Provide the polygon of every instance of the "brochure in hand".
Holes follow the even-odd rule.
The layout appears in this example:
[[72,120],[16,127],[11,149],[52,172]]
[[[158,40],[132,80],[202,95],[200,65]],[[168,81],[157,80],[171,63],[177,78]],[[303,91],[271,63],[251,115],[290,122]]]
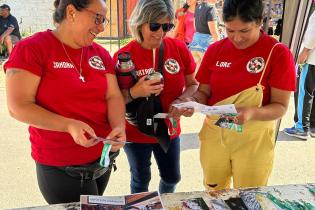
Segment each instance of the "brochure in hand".
[[197,112],[199,112],[206,115],[213,115],[232,114],[237,114],[237,111],[234,104],[230,104],[217,106],[209,106],[198,103],[197,102],[189,101],[190,102],[185,102],[171,105],[177,108],[188,108],[193,109]]
[[129,210],[134,209],[134,210],[138,209],[143,210],[160,210],[164,209],[159,193],[156,191],[152,192],[146,192],[128,195],[120,196],[105,196],[83,195],[80,196],[80,210],[93,210],[97,209],[112,210]]

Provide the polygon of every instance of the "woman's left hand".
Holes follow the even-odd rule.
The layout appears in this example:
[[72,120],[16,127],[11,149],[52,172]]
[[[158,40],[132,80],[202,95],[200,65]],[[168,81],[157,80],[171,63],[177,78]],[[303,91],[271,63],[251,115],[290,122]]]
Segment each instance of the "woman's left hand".
[[254,113],[256,108],[252,107],[237,107],[236,110],[237,108],[238,115],[235,117],[234,122],[237,124],[241,125],[247,122],[248,121],[253,119]]
[[110,141],[108,142],[112,145],[111,150],[112,152],[116,152],[117,151],[125,145],[124,142],[126,142],[126,137],[125,128],[121,127],[115,127],[117,128],[113,128],[111,132],[109,134],[106,139],[114,139],[118,141]]
[[191,101],[191,97],[187,97],[189,98],[179,99],[175,99],[170,105],[168,115],[169,118],[178,119],[181,117],[179,116],[191,117],[193,115],[194,111],[194,109],[182,108],[177,108],[171,105],[176,104]]

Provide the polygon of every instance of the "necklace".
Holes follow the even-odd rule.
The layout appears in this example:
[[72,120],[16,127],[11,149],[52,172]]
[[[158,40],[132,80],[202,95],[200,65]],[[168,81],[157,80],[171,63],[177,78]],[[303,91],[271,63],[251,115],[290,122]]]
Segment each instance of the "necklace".
[[76,66],[71,59],[67,52],[63,43],[61,41],[62,46],[67,57],[71,63],[72,64],[79,75],[79,79],[83,82],[85,82],[85,79],[82,74],[82,64],[83,50],[83,46],[81,49],[81,54],[79,70],[78,70]]

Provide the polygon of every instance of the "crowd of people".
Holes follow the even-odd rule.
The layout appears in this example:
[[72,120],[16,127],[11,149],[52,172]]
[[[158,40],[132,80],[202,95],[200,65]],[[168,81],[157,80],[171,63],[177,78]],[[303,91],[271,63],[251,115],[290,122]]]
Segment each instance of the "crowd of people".
[[[275,149],[276,123],[287,111],[290,95],[296,88],[296,73],[294,59],[289,49],[262,30],[264,8],[262,0],[225,0],[221,13],[227,37],[223,37],[218,30],[218,15],[213,0],[187,0],[184,6],[175,12],[172,0],[138,0],[130,18],[129,24],[133,40],[116,52],[112,58],[107,50],[93,41],[108,25],[106,0],[55,0],[53,19],[56,29],[39,32],[16,43],[20,38],[16,18],[7,14],[11,8],[7,5],[1,6],[1,23],[6,19],[11,22],[1,37],[2,43],[6,44],[10,57],[5,64],[7,101],[10,115],[19,121],[29,124],[29,132],[32,149],[32,157],[35,161],[38,184],[42,195],[49,204],[79,201],[80,194],[102,195],[109,180],[115,159],[110,157],[121,149],[126,153],[130,169],[130,192],[135,193],[148,191],[151,178],[151,161],[152,153],[158,166],[160,180],[159,193],[173,193],[181,178],[180,167],[180,116],[191,117],[195,110],[191,108],[176,108],[175,104],[192,101],[209,106],[235,104],[237,115],[208,115],[199,134],[200,148],[200,160],[203,172],[203,183],[206,189],[213,190],[230,188],[232,179],[234,188],[265,186],[272,171]],[[299,64],[304,64],[301,79],[309,75],[309,81],[315,81],[310,72],[314,70],[310,52],[314,47],[314,40],[307,40],[301,54],[308,55],[299,58]],[[300,118],[300,111],[297,111],[297,125],[285,131],[292,134],[292,129],[299,129],[309,135],[310,115]],[[116,63],[122,58],[131,68],[120,77],[115,75]],[[140,118],[146,115],[160,114],[159,119],[144,117],[146,126],[152,126],[153,134],[147,134],[139,124]],[[150,109],[138,112],[133,121],[129,121],[131,113],[139,106],[150,106]],[[133,84],[127,87],[119,85],[124,83],[123,76],[133,76]],[[130,55],[131,62],[119,56],[123,53]],[[105,166],[101,163],[104,157],[110,162]],[[313,98],[314,83],[311,96],[306,99],[309,103]],[[314,34],[314,26],[305,33]],[[234,126],[222,126],[222,121]],[[151,99],[156,101],[152,106]],[[51,48],[47,50],[47,42]]]

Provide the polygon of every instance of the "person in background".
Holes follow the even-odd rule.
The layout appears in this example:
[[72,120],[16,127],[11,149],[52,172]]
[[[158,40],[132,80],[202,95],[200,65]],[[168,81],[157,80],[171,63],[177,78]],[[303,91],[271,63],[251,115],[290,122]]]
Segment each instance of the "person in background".
[[183,7],[177,10],[175,15],[176,19],[175,28],[173,32],[173,37],[179,40],[185,41],[184,42],[188,45],[191,43],[195,30],[194,16],[196,4],[196,0],[187,0]]
[[[132,87],[122,90],[126,104],[130,103],[139,98],[143,97],[147,97],[154,94],[159,96],[164,114],[168,113],[168,117],[176,119],[175,130],[170,129],[170,120],[166,118],[168,129],[176,132],[170,132],[171,138],[169,149],[164,153],[156,138],[148,136],[141,132],[136,126],[126,122],[126,128],[127,140],[133,143],[124,145],[124,150],[127,156],[130,168],[131,176],[131,193],[147,192],[151,178],[151,160],[152,152],[157,163],[161,179],[159,185],[159,193],[170,193],[175,191],[176,185],[181,180],[180,169],[180,128],[178,116],[174,116],[174,111],[172,104],[181,102],[183,98],[189,97],[197,89],[197,84],[194,73],[196,65],[190,52],[184,42],[165,36],[175,26],[171,23],[174,19],[174,10],[172,0],[139,0],[136,5],[132,13],[130,20],[130,27],[134,40],[114,54],[114,61],[117,61],[117,57],[120,52],[129,52],[135,67],[138,80]],[[163,43],[164,48],[163,63],[161,71],[164,79],[164,85],[160,83],[160,79],[145,80],[147,75],[157,70],[161,43]]]
[[10,14],[10,7],[6,4],[4,4],[0,6],[0,14],[1,12],[0,21],[0,44],[5,46],[8,52],[8,54],[11,54],[13,47],[21,38],[19,27],[17,20],[14,16]]
[[[106,18],[107,8],[104,0],[54,0],[55,10],[53,16],[56,25],[55,29],[37,33],[17,43],[4,67],[6,74],[6,88],[8,108],[11,116],[20,121],[29,124],[29,131],[32,150],[31,154],[36,164],[37,178],[40,190],[45,199],[49,204],[73,202],[78,202],[81,194],[94,195],[103,195],[112,169],[106,170],[98,164],[102,152],[103,144],[98,138],[116,139],[121,142],[109,141],[112,145],[111,149],[113,153],[123,146],[126,139],[124,118],[125,110],[124,102],[117,83],[112,60],[108,52],[104,48],[93,42],[98,33],[102,32],[108,22]],[[92,172],[80,168],[93,170]]]
[[[260,30],[263,16],[263,5],[262,0],[224,0],[223,19],[228,37],[213,44],[206,51],[196,78],[199,83],[198,89],[189,100],[212,106],[219,105],[234,104],[237,110],[237,115],[225,115],[221,116],[213,115],[207,116],[199,134],[200,144],[200,157],[204,178],[204,185],[207,190],[230,188],[231,177],[235,188],[254,187],[267,185],[268,178],[272,170],[274,155],[276,120],[282,117],[287,111],[291,91],[295,91],[295,69],[293,57],[289,49],[284,45]],[[180,110],[184,116],[191,116],[192,110]]]
[[196,31],[193,37],[193,39],[189,46],[190,49],[197,65],[197,70],[198,70],[203,56],[206,50],[210,44],[218,40],[219,40],[219,34],[217,26],[217,19],[214,5],[216,1],[217,0],[202,0],[201,3],[196,6],[195,13],[195,23]]
[[308,24],[306,30],[301,47],[301,51],[297,59],[297,64],[299,65],[298,80],[298,87],[295,93],[295,112],[294,119],[295,123],[293,127],[284,129],[284,133],[291,136],[306,140],[311,137],[315,137],[315,127],[314,120],[315,107],[313,103],[314,102],[315,86],[315,12],[313,12],[309,18]]
[[281,35],[282,31],[282,18],[281,18],[277,20],[277,23],[276,28],[274,32],[274,35],[279,36]]

